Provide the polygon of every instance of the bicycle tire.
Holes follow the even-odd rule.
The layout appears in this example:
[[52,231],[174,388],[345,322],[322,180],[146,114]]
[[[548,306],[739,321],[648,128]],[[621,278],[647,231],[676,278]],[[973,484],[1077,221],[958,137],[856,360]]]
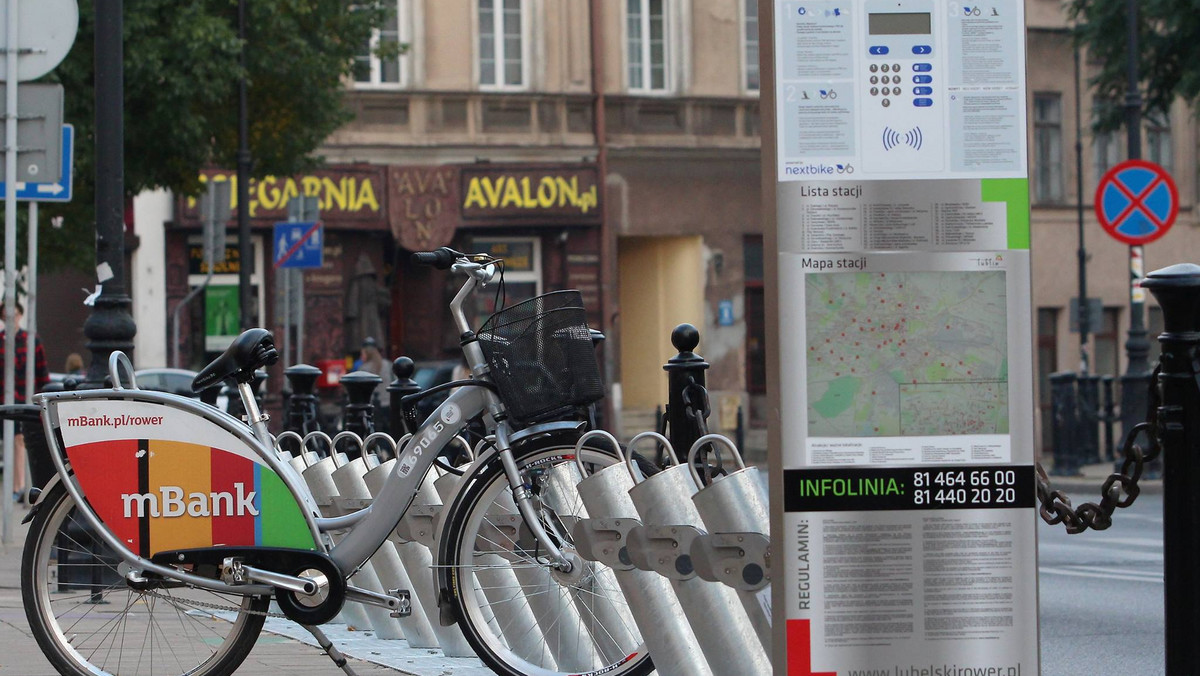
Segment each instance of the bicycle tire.
[[23,549],[21,579],[23,603],[32,633],[47,659],[63,676],[227,676],[233,673],[250,653],[261,630],[269,604],[268,598],[221,594],[186,586],[165,585],[149,593],[132,589],[118,571],[119,559],[106,547],[89,538],[83,518],[76,513],[74,500],[61,484],[53,487],[38,506]]
[[[483,662],[501,676],[552,676],[600,674],[615,676],[644,676],[655,668],[632,618],[611,621],[628,610],[611,570],[601,564],[576,559],[581,565],[573,577],[554,573],[513,539],[503,558],[489,542],[502,513],[512,520],[515,510],[502,464],[497,458],[476,468],[464,480],[467,486],[451,505],[439,555],[440,573],[452,607],[465,636]],[[573,499],[555,483],[555,491],[545,488],[553,469],[563,464],[574,465],[574,439],[558,436],[529,442],[516,451],[515,461],[541,506],[544,522],[560,524],[586,514],[572,482]],[[612,451],[588,445],[582,460],[596,468],[621,461]],[[573,550],[567,529],[557,529],[559,546],[566,552]],[[592,629],[584,627],[585,612]]]

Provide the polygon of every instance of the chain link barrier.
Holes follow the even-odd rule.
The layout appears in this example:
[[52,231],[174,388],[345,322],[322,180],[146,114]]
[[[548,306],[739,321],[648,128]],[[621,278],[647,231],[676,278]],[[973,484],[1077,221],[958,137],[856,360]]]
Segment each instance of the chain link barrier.
[[[1036,464],[1037,485],[1036,489],[1040,515],[1045,522],[1051,525],[1062,523],[1069,534],[1079,534],[1090,528],[1097,531],[1109,528],[1112,524],[1112,515],[1116,508],[1126,508],[1132,505],[1140,493],[1138,482],[1142,476],[1145,464],[1154,461],[1161,453],[1158,425],[1158,414],[1160,403],[1159,391],[1156,385],[1161,368],[1159,364],[1150,376],[1147,421],[1135,425],[1125,437],[1122,447],[1123,459],[1120,470],[1107,477],[1100,488],[1101,498],[1099,503],[1086,502],[1076,507],[1064,492],[1052,488],[1049,477],[1040,462]],[[1144,434],[1149,442],[1145,450],[1137,442],[1139,436]]]

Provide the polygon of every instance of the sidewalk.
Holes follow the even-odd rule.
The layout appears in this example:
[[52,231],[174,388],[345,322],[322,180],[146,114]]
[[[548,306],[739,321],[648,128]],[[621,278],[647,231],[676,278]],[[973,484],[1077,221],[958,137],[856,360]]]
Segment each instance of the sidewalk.
[[[43,655],[29,629],[22,603],[20,585],[21,555],[28,526],[18,523],[29,512],[18,506],[16,513],[17,524],[12,543],[0,545],[0,676],[58,676],[56,672]],[[345,654],[352,656],[351,666],[359,676],[377,676],[403,674],[426,676],[449,674],[468,676],[491,674],[477,659],[455,659],[442,657],[440,651],[409,648],[405,641],[373,639],[371,632],[345,632],[343,626],[329,625],[323,628]],[[264,630],[251,654],[236,673],[240,676],[339,676],[344,673],[319,648]],[[280,625],[288,625],[307,636],[307,632],[290,622],[276,621]],[[395,668],[352,657],[385,661]]]

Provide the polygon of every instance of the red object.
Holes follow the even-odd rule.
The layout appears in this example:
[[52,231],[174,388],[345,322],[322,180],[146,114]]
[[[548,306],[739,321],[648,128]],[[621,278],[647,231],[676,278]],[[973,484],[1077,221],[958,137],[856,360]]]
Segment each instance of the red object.
[[1131,159],[1114,166],[1100,180],[1094,196],[1094,208],[1100,224],[1109,235],[1121,242],[1134,246],[1152,242],[1165,235],[1176,219],[1179,207],[1178,188],[1169,173],[1159,165],[1143,160]]
[[787,676],[837,676],[835,671],[814,672],[812,666],[811,641],[811,633],[810,620],[787,620],[786,625],[787,647]]
[[341,377],[347,373],[345,362],[343,359],[327,359],[325,360],[317,360],[316,366],[321,369],[322,373],[317,382],[317,386],[321,388],[331,388],[338,387],[340,382]]

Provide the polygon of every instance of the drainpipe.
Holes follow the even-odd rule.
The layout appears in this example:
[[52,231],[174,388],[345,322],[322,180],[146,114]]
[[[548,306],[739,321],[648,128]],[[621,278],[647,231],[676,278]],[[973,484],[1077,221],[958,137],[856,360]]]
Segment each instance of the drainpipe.
[[[601,330],[608,336],[604,343],[604,363],[605,379],[611,388],[616,384],[617,368],[620,340],[616,334],[615,321],[618,313],[615,285],[615,231],[608,222],[607,167],[607,146],[605,109],[606,105],[605,96],[604,44],[602,0],[590,0],[590,43],[592,88],[594,99],[593,124],[597,151],[596,160],[598,176],[599,208],[601,231],[600,290]],[[614,397],[605,398],[605,415],[606,427],[612,428],[620,412],[614,405]]]

